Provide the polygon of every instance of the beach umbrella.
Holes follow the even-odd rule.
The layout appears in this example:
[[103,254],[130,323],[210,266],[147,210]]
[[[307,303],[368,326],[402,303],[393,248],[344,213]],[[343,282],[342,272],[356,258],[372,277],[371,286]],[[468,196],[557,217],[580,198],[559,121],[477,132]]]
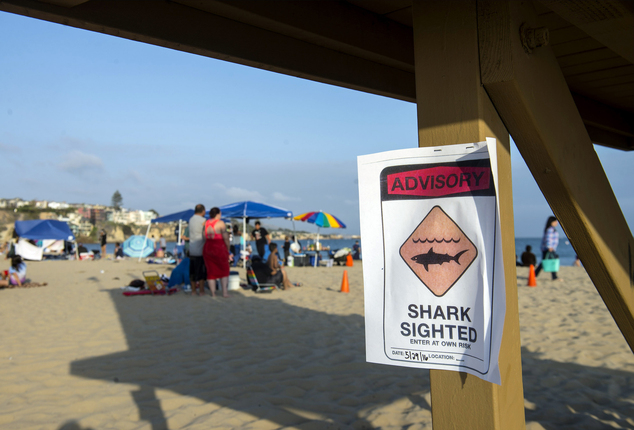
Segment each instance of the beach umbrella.
[[133,235],[124,241],[122,247],[124,254],[131,257],[135,257],[144,258],[148,256],[154,252],[154,241],[143,236],[137,235]]
[[293,220],[295,220],[312,223],[318,226],[318,231],[316,244],[320,243],[319,242],[319,232],[320,228],[346,228],[346,225],[340,220],[331,214],[320,211],[315,212],[308,212],[294,217]]

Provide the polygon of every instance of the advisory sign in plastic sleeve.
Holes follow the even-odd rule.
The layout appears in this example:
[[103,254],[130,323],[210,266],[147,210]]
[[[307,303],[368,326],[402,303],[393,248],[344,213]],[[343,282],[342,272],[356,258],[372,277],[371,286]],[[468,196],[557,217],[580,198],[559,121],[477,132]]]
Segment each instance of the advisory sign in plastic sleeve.
[[488,139],[484,142],[437,147],[400,150],[358,157],[363,268],[365,291],[366,361],[400,366],[468,372],[490,382],[501,384],[498,362],[505,312],[505,290],[497,195],[496,139]]

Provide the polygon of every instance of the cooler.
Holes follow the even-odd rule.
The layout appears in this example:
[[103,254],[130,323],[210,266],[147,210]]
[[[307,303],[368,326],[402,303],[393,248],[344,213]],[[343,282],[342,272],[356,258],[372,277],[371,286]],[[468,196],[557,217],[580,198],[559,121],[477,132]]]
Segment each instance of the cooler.
[[240,285],[240,281],[239,272],[235,271],[231,271],[230,273],[228,286],[228,290],[239,290],[241,289]]

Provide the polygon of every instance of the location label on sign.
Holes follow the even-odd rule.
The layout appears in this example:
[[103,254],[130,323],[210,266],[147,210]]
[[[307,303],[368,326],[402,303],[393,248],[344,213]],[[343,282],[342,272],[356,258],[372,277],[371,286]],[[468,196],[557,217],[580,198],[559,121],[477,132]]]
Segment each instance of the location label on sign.
[[368,361],[409,367],[432,368],[469,372],[491,382],[501,383],[497,361],[502,334],[505,308],[505,296],[497,197],[495,190],[495,155],[495,139],[487,142],[395,151],[359,157],[359,175],[361,230],[364,247],[364,273],[366,316],[366,352]]

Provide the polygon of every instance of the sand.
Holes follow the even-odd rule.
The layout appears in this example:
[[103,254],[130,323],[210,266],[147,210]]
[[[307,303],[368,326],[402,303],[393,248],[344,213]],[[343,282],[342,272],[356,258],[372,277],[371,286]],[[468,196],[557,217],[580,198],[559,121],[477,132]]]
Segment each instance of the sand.
[[[191,296],[181,293],[168,297],[124,297],[119,288],[150,268],[169,274],[169,267],[126,261],[53,261],[28,263],[30,280],[50,283],[42,288],[0,290],[0,322],[2,326],[0,358],[0,427],[4,429],[281,429],[431,429],[429,372],[365,363],[362,264],[349,268],[350,294],[339,293],[344,267],[322,268],[288,268],[291,280],[304,282],[302,287],[265,294],[242,291],[232,292],[229,299]],[[527,269],[518,269],[527,429],[575,429],[634,428],[634,357],[583,269],[562,268],[563,282],[548,281],[548,274],[539,275],[537,288],[526,288]]]

